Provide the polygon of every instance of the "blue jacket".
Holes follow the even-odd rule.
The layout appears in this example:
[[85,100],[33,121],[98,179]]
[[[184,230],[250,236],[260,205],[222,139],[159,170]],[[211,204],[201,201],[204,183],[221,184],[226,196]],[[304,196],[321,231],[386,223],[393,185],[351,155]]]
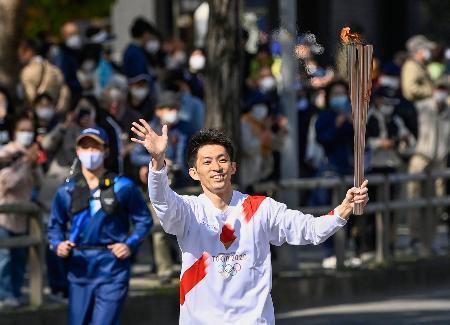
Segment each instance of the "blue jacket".
[[[91,190],[89,207],[71,216],[72,193],[75,187],[75,180],[71,179],[57,189],[53,202],[48,227],[48,237],[51,249],[55,250],[60,242],[69,239],[77,245],[101,245],[115,243],[126,243],[132,251],[136,251],[139,244],[148,234],[153,222],[147,205],[138,188],[127,177],[119,176],[115,178],[114,191],[120,207],[113,215],[108,215],[102,210],[100,201],[92,198],[98,189]],[[130,259],[121,260],[115,257],[109,249],[98,249],[80,250],[75,247],[71,252],[69,259],[69,271],[68,278],[70,282],[81,283],[128,282],[130,274]],[[135,227],[130,234],[130,220]]]
[[352,168],[353,146],[353,127],[350,121],[346,121],[339,127],[336,126],[337,113],[331,109],[326,109],[320,112],[315,127],[317,140],[323,147],[331,169],[341,175],[351,174],[353,170]]
[[141,47],[133,43],[131,43],[126,49],[123,55],[123,59],[122,68],[123,72],[128,78],[133,77],[140,75],[151,75],[149,64],[144,51]]

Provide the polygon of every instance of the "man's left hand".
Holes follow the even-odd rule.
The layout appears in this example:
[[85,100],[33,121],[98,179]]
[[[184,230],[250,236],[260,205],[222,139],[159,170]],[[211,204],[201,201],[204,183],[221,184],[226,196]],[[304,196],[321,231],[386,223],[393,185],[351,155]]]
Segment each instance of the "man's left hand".
[[366,205],[369,199],[367,185],[369,181],[365,180],[360,187],[353,187],[347,191],[346,196],[342,203],[336,209],[336,211],[341,218],[347,219],[353,211],[354,204],[361,204]]
[[109,248],[115,256],[119,259],[125,259],[131,256],[131,252],[129,248],[126,244],[122,243],[115,243],[117,244],[112,244],[108,246],[108,250]]

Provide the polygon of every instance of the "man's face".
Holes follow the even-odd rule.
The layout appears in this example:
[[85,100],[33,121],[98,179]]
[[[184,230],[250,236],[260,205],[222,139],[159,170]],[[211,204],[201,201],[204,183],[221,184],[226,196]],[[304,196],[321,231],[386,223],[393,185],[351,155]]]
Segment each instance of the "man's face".
[[203,145],[198,151],[195,167],[189,169],[189,175],[195,180],[200,181],[202,187],[207,189],[209,192],[217,194],[232,190],[231,185],[231,177],[236,173],[236,163],[232,162],[226,150],[222,145]]

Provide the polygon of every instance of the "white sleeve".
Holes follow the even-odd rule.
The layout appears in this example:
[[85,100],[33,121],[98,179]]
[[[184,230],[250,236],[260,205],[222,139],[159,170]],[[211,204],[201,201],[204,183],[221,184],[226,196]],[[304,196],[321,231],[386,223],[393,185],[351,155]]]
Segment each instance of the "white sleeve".
[[268,222],[269,240],[271,244],[279,246],[286,242],[292,245],[320,244],[346,224],[346,220],[337,215],[336,213],[322,216],[316,218],[309,214],[304,214],[300,211],[287,209],[286,205],[278,202],[268,197],[269,203]]
[[174,192],[169,186],[166,167],[165,167],[159,171],[153,171],[150,164],[149,168],[148,181],[148,190],[150,201],[165,232],[181,237],[183,237],[188,233],[192,216],[192,210],[190,204],[183,199],[183,197]]

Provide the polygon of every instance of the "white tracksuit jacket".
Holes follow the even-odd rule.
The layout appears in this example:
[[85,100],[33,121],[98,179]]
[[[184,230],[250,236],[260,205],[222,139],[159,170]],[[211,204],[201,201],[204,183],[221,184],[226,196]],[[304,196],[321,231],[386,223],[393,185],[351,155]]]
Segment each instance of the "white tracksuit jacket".
[[169,188],[166,168],[153,172],[150,165],[149,180],[149,197],[164,230],[176,236],[182,252],[182,265],[180,285],[180,324],[274,324],[274,310],[270,292],[272,279],[270,244],[281,245],[285,242],[295,245],[318,244],[322,242],[344,225],[347,222],[332,211],[327,215],[316,218],[294,210],[287,209],[285,205],[267,197],[246,195],[234,190],[230,206],[224,211],[218,210],[204,194],[197,196],[180,196]]

